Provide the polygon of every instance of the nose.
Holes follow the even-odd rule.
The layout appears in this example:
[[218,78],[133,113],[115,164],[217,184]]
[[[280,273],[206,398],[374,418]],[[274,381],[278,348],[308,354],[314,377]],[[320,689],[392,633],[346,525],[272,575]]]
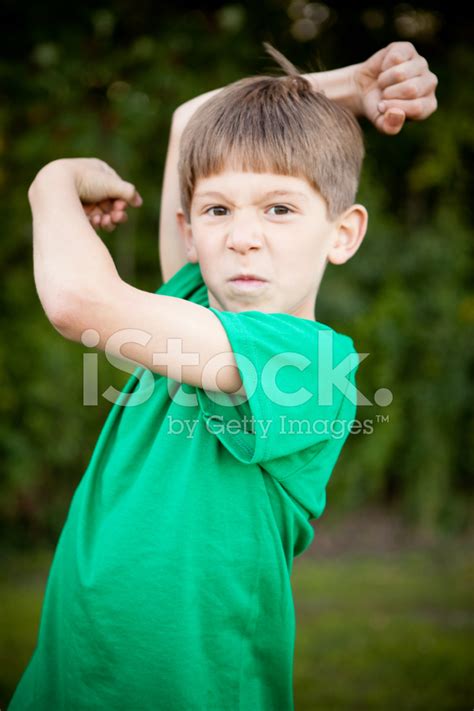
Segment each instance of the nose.
[[247,212],[236,210],[229,227],[227,239],[227,247],[243,253],[253,248],[259,248],[262,243],[262,237],[260,219],[251,211]]

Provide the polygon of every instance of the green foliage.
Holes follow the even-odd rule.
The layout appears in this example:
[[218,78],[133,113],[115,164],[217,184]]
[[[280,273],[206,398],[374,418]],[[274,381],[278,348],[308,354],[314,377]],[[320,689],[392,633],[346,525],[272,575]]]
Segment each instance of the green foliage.
[[[270,40],[301,68],[335,67],[358,62],[398,38],[390,4],[380,10],[389,20],[371,26],[367,9],[359,6],[334,15],[319,37],[305,40],[291,30],[302,7],[274,2],[220,5],[217,9],[155,8],[123,1],[113,4],[90,2],[74,8],[75,20],[64,17],[61,4],[40,15],[30,6],[18,42],[6,37],[0,64],[0,80],[9,99],[0,106],[0,187],[3,193],[3,226],[0,259],[3,287],[0,299],[2,397],[0,401],[0,524],[4,537],[19,544],[57,537],[73,491],[85,469],[110,404],[101,397],[98,407],[82,407],[82,347],[63,340],[47,321],[37,297],[33,278],[31,221],[26,191],[36,172],[47,162],[62,156],[99,156],[138,186],[145,206],[114,234],[102,234],[122,277],[142,290],[155,291],[161,283],[157,249],[160,190],[172,111],[183,101],[246,75],[266,72],[275,68],[260,44]],[[472,506],[473,434],[474,427],[472,371],[474,318],[472,216],[468,190],[474,143],[472,82],[474,51],[462,37],[462,18],[438,30],[440,40],[411,38],[439,78],[437,112],[424,122],[408,121],[398,137],[382,136],[365,120],[367,156],[358,200],[369,208],[369,232],[357,256],[347,265],[327,270],[318,303],[318,318],[351,335],[359,351],[371,354],[360,366],[359,388],[373,404],[359,407],[358,418],[373,420],[373,434],[351,436],[330,483],[329,504],[349,509],[363,502],[391,502],[423,528],[463,529]],[[100,392],[110,385],[120,388],[128,377],[100,358]],[[374,403],[374,394],[382,387],[393,391],[393,403],[386,407]],[[354,27],[358,27],[359,45],[353,45]]]

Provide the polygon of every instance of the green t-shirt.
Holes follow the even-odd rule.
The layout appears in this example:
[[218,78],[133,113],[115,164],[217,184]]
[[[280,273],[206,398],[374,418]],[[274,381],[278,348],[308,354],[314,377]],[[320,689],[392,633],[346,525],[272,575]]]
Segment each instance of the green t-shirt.
[[[307,548],[314,536],[310,520],[319,516],[325,507],[325,488],[355,415],[353,400],[332,384],[320,362],[332,358],[335,367],[350,353],[354,367],[348,379],[353,385],[358,359],[351,339],[320,323],[281,313],[211,311],[223,323],[234,351],[249,400],[231,394],[208,392],[137,367],[109,412],[86,471],[73,497],[48,577],[36,648],[10,703],[8,711],[126,711],[290,711],[293,707],[292,677],[295,631],[295,619],[290,577],[293,558]],[[184,298],[210,308],[199,265],[188,263],[155,293]]]

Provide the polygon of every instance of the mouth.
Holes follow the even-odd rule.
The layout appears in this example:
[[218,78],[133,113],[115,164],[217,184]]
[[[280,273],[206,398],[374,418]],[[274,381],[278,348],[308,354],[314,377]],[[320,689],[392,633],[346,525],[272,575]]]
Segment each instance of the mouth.
[[233,277],[228,281],[232,284],[239,289],[244,290],[250,290],[263,287],[268,281],[259,276],[254,274],[238,274]]

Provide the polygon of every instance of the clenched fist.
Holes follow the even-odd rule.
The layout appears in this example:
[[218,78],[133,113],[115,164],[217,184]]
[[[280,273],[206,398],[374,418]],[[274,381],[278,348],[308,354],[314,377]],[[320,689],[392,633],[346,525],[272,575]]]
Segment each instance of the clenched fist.
[[126,210],[130,206],[137,207],[141,206],[143,201],[133,184],[124,180],[105,162],[96,158],[67,158],[57,160],[46,165],[40,173],[55,168],[65,171],[72,176],[76,191],[91,225],[96,228],[100,227],[109,232],[113,231],[117,224],[128,221]]
[[378,51],[368,59],[355,67],[353,79],[358,106],[358,113],[367,117],[381,133],[396,134],[401,130],[406,118],[418,121],[426,119],[438,108],[435,92],[438,82],[437,76],[430,70],[426,59],[419,54],[411,42],[397,41]]

